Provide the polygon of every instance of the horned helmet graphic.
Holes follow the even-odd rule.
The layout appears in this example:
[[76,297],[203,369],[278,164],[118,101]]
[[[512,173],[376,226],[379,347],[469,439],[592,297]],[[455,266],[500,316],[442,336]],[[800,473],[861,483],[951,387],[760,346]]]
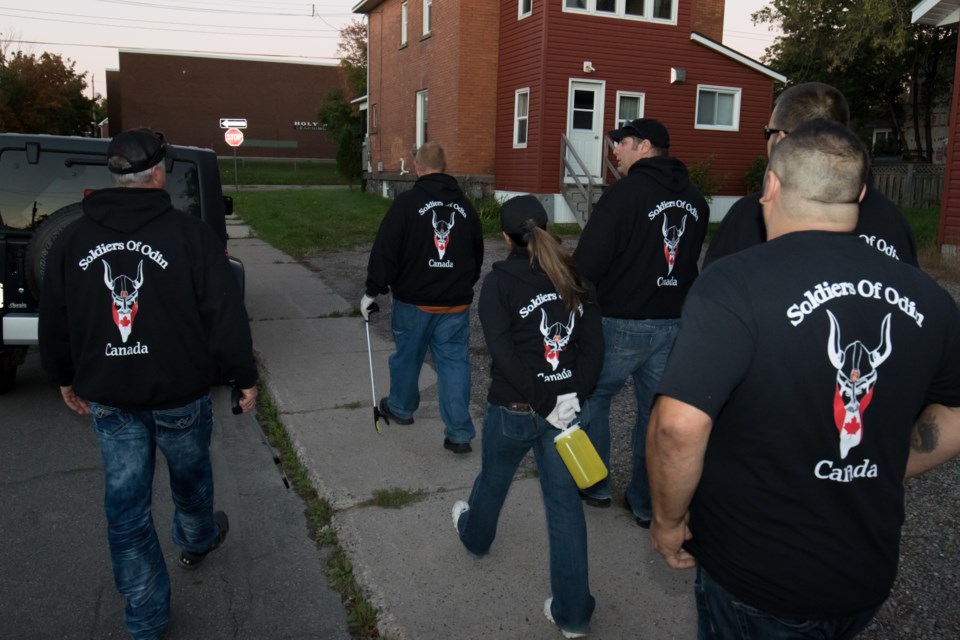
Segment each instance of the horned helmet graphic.
[[114,322],[119,330],[123,343],[126,343],[132,330],[134,320],[138,310],[138,292],[143,283],[143,261],[139,261],[136,280],[124,275],[113,277],[111,268],[107,260],[102,260],[105,267],[104,278],[104,283],[111,292],[113,305],[112,313]]
[[868,349],[859,339],[845,346],[841,346],[839,322],[831,312],[827,311],[830,321],[830,331],[828,341],[828,355],[831,363],[837,370],[835,395],[833,404],[834,420],[839,433],[840,454],[843,460],[852,448],[860,444],[863,434],[862,415],[871,402],[878,375],[877,369],[892,353],[892,344],[890,334],[891,314],[887,314],[882,322],[880,344],[874,349]]
[[434,242],[439,254],[439,258],[443,259],[446,250],[449,242],[448,236],[455,222],[455,218],[456,212],[451,212],[449,221],[437,219],[436,211],[434,209],[432,219],[432,223],[434,230]]
[[545,309],[541,309],[542,315],[540,330],[544,338],[544,356],[546,360],[551,366],[552,370],[556,370],[559,364],[559,354],[566,349],[575,324],[575,312],[570,312],[569,322],[565,325],[560,322],[556,322],[549,326],[547,316]]
[[674,267],[679,243],[680,239],[684,233],[685,229],[686,213],[683,217],[679,228],[675,225],[670,226],[666,214],[664,214],[663,219],[662,231],[664,239],[664,253],[668,267],[667,276],[671,273]]

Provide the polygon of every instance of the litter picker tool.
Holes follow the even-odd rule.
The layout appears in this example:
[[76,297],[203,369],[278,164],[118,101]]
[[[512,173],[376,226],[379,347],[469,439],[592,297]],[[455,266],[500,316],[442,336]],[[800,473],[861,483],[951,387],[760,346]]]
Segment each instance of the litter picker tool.
[[[377,404],[372,359],[372,352],[369,327],[369,319],[365,319],[366,338],[367,342],[369,367],[370,375],[374,425],[376,429],[377,433],[381,433],[379,422],[381,415]],[[378,303],[373,302],[368,309],[368,315],[379,311]]]

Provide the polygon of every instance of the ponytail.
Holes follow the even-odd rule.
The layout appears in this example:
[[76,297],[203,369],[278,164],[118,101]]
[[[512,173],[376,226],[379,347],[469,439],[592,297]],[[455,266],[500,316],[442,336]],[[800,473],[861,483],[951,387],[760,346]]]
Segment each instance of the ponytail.
[[523,224],[523,232],[519,234],[508,234],[513,243],[528,250],[530,258],[530,263],[533,268],[539,267],[547,276],[562,299],[567,312],[572,314],[585,300],[586,289],[582,283],[574,260],[571,254],[562,248],[559,237],[536,225],[533,220],[526,220]]

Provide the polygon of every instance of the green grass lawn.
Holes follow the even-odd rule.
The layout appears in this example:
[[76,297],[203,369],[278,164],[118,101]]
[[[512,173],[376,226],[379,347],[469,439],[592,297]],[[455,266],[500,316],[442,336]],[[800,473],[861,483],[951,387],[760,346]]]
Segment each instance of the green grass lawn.
[[231,191],[230,187],[238,183],[242,185],[344,185],[348,182],[342,177],[335,163],[314,161],[271,161],[244,159],[237,159],[236,180],[234,172],[234,159],[230,156],[222,156],[218,158],[221,178],[225,191]]

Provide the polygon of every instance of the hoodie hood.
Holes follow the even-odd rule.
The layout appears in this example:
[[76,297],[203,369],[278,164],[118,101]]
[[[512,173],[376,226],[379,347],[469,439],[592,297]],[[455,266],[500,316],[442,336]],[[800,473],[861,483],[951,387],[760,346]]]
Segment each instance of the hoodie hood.
[[683,191],[689,185],[689,173],[685,165],[679,160],[671,156],[655,156],[636,161],[628,170],[628,175],[637,174],[643,174],[654,180],[663,187],[673,192]]
[[431,173],[418,178],[413,188],[420,190],[425,193],[426,197],[431,200],[440,200],[445,204],[457,201],[464,197],[464,195],[455,178],[447,174],[441,173]]
[[124,187],[101,189],[93,192],[82,201],[83,212],[88,218],[105,227],[124,233],[135,232],[150,222],[173,209],[169,193],[162,189],[133,188]]
[[549,280],[543,270],[531,268],[529,252],[525,248],[515,247],[505,260],[494,263],[491,268],[518,280],[532,287],[543,287],[545,279]]

